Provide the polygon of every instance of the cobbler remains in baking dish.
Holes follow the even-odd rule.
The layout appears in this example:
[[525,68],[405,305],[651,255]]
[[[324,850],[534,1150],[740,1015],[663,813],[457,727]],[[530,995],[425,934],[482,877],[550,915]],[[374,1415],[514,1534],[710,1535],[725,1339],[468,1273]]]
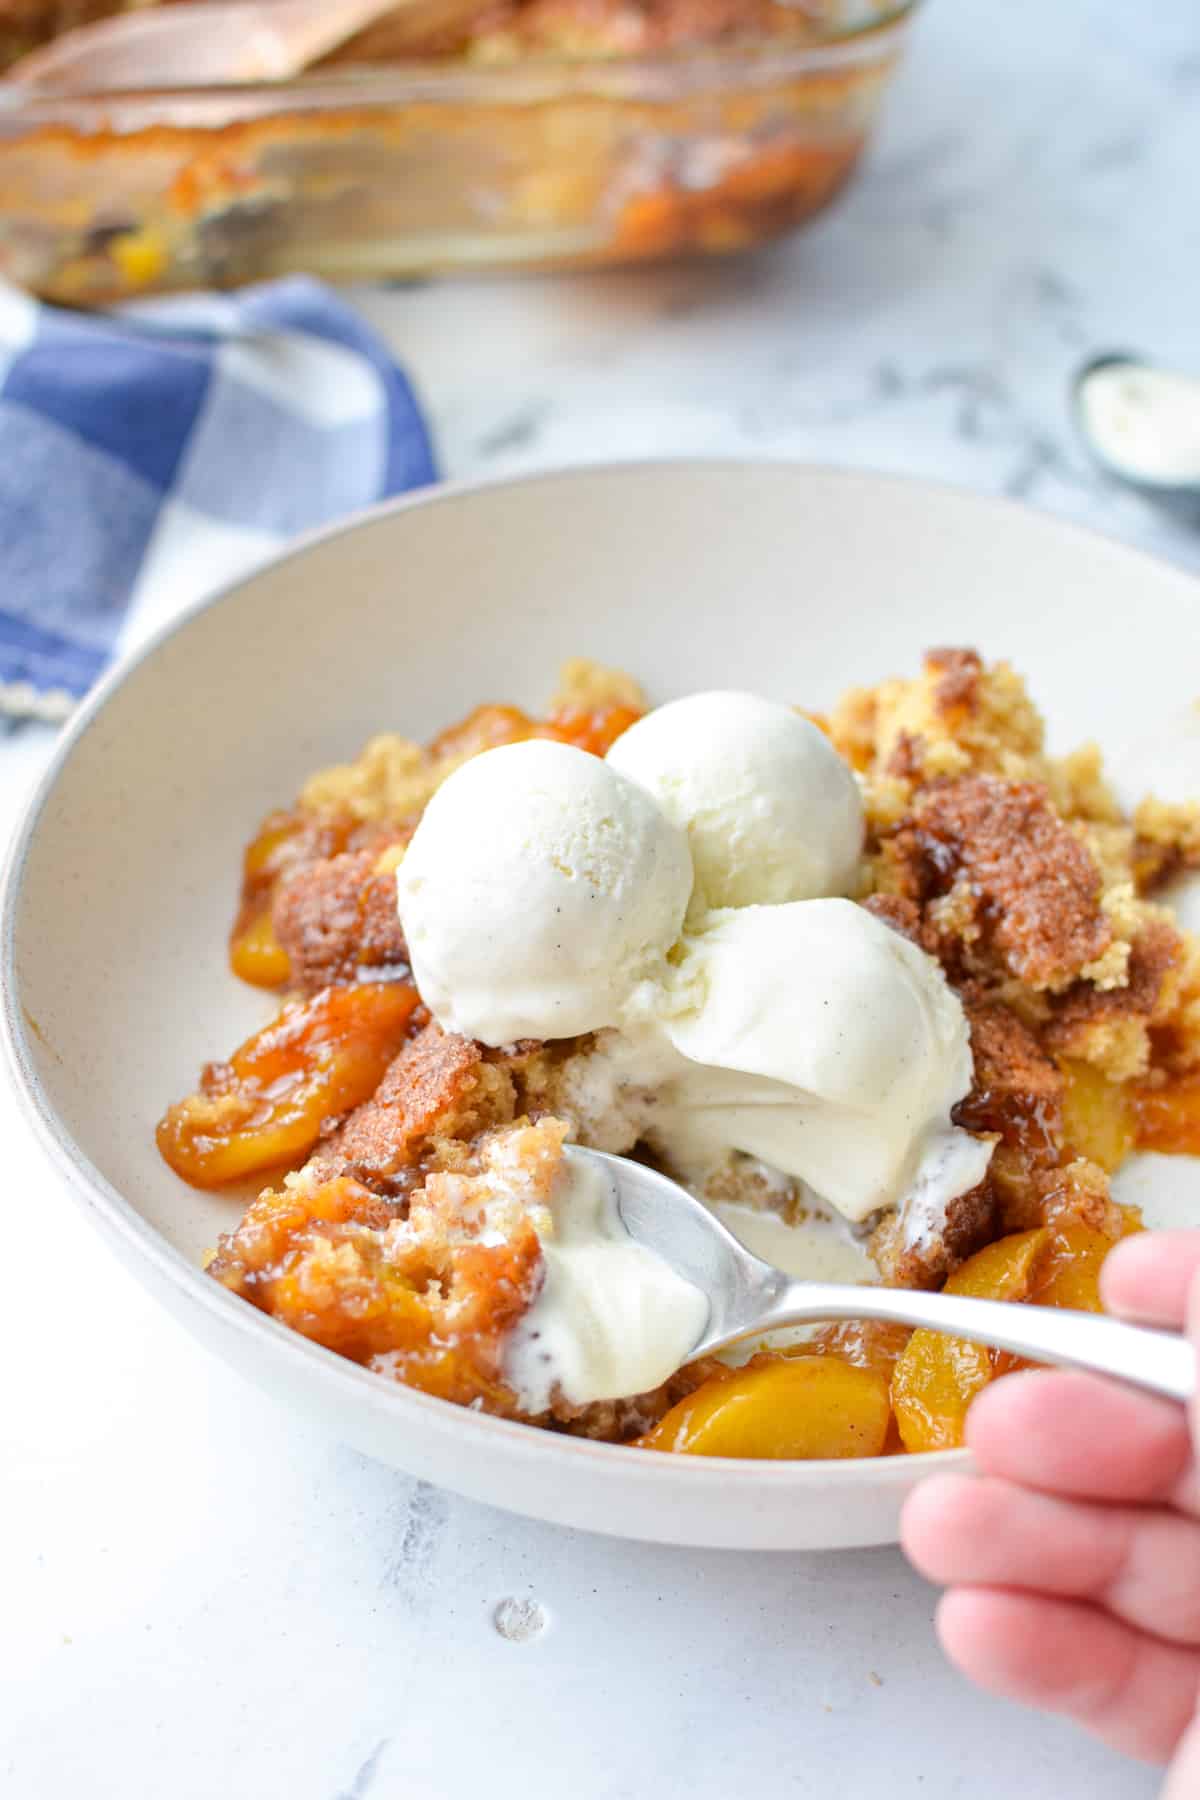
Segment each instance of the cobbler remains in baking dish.
[[[856,807],[852,840],[842,815],[825,822],[845,867],[771,871],[772,888],[742,894],[712,864],[712,831],[738,840],[739,818],[689,807],[681,777],[660,786],[659,803],[685,811],[688,874],[666,934],[656,1018],[666,1018],[674,1062],[624,1056],[644,1039],[627,1021],[646,985],[634,969],[619,1030],[607,1013],[563,1013],[571,1031],[526,1036],[518,1004],[511,1037],[452,1028],[471,1006],[447,1003],[425,935],[407,944],[397,903],[398,873],[435,792],[446,837],[452,775],[499,747],[543,742],[601,759],[648,710],[633,680],[582,662],[570,665],[546,717],[486,705],[424,747],[394,735],[373,738],[356,761],[312,776],[293,806],[267,817],[247,851],[229,954],[239,977],[282,996],[280,1013],[163,1116],[157,1138],[164,1158],[187,1181],[208,1188],[254,1176],[267,1184],[211,1256],[210,1276],[296,1331],[390,1380],[532,1425],[660,1450],[759,1457],[862,1456],[956,1445],[971,1397],[1016,1359],[926,1332],[872,1324],[831,1326],[798,1343],[762,1347],[746,1361],[690,1363],[646,1391],[579,1398],[554,1382],[539,1394],[515,1378],[514,1349],[545,1291],[567,1140],[659,1161],[712,1204],[733,1202],[797,1229],[822,1222],[865,1247],[882,1282],[1098,1311],[1098,1270],[1112,1243],[1141,1224],[1110,1192],[1110,1178],[1134,1148],[1200,1153],[1200,946],[1155,897],[1179,871],[1200,866],[1200,804],[1119,809],[1092,746],[1060,760],[1046,755],[1042,722],[1016,672],[967,650],[930,651],[918,675],[850,692],[827,717],[802,716]],[[716,1063],[674,996],[688,968],[701,967],[702,1008],[735,1007],[715,947],[767,929],[800,906],[802,922],[897,962],[913,990],[934,995],[949,1068],[960,1031],[960,1074],[929,1103],[946,1114],[916,1161],[862,1113],[832,1083],[805,1116],[813,1144],[830,1121],[866,1146],[846,1198],[762,1153],[762,1119],[776,1120],[777,1072],[724,1056],[741,1087],[716,1101],[707,1092],[688,1117],[743,1119],[720,1140],[672,1133],[679,1068]],[[766,975],[781,990],[801,978],[786,955]],[[760,796],[743,796],[752,850]],[[406,924],[422,916],[411,865]],[[675,879],[660,857],[651,872],[658,891]],[[517,762],[488,764],[497,781]]]

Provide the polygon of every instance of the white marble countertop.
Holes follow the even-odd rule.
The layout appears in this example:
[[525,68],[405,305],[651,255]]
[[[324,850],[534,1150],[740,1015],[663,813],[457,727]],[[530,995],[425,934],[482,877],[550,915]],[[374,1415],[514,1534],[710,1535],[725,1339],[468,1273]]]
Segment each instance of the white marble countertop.
[[[1127,1800],[1155,1792],[1155,1776],[1089,1746],[1068,1729],[978,1698],[941,1664],[928,1629],[934,1597],[893,1552],[752,1558],[635,1547],[535,1526],[406,1480],[310,1434],[184,1339],[92,1238],[0,1093],[8,1165],[0,1337],[0,1790],[18,1800],[466,1800],[569,1792],[578,1800],[843,1794],[948,1800],[957,1794]],[[931,0],[869,166],[841,207],[806,235],[748,262],[634,275],[426,286],[361,296],[416,376],[436,425],[444,468],[455,476],[666,452],[788,455],[901,469],[1020,496],[1200,566],[1200,546],[1094,476],[1073,444],[1063,397],[1068,372],[1087,352],[1118,344],[1198,367],[1195,172],[1200,162],[1200,24],[1193,0],[1132,8],[1118,0]],[[28,726],[0,745],[0,809],[11,820],[48,741]],[[533,1632],[504,1632],[507,1599],[536,1602]],[[44,1275],[53,1243],[51,1301],[22,1271]]]

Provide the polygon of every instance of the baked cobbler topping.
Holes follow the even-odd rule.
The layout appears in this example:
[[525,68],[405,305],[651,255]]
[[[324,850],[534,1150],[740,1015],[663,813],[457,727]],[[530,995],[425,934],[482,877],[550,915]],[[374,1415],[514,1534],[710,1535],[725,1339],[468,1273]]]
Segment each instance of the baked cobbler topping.
[[777,1233],[859,1232],[883,1282],[1096,1309],[1102,1257],[1139,1219],[1113,1200],[1109,1179],[1135,1147],[1200,1153],[1200,947],[1161,901],[1163,883],[1200,862],[1200,803],[1176,795],[1118,806],[1093,748],[1053,760],[1023,683],[1011,669],[959,650],[931,652],[918,676],[852,692],[823,720],[741,695],[704,695],[649,713],[631,680],[577,663],[545,720],[492,705],[424,748],[395,737],[374,739],[357,762],[313,777],[293,807],[268,819],[248,850],[230,960],[240,976],[283,993],[283,1011],[164,1116],[158,1142],[172,1168],[206,1187],[256,1174],[270,1184],[221,1241],[209,1270],[230,1289],[309,1337],[395,1380],[531,1423],[661,1450],[756,1456],[859,1456],[956,1444],[971,1396],[1014,1360],[921,1331],[837,1326],[734,1367],[713,1360],[668,1372],[700,1331],[660,1270],[633,1266],[602,1205],[569,1178],[564,1140],[655,1159],[711,1203],[772,1221]]

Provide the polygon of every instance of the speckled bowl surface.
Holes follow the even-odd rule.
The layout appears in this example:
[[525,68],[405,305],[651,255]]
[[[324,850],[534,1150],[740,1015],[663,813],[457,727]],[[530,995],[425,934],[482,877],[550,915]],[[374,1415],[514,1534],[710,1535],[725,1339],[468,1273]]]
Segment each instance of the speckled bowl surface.
[[[309,770],[352,754],[380,729],[426,736],[486,698],[543,701],[562,658],[582,654],[631,668],[659,699],[713,684],[744,687],[821,708],[845,686],[912,668],[925,645],[966,642],[1011,659],[1028,675],[1058,748],[1094,735],[1117,745],[1193,699],[1200,662],[1200,592],[1191,578],[1097,537],[1009,505],[893,478],[775,464],[627,465],[433,493],[385,507],[302,545],[187,615],[108,680],[69,729],[13,845],[3,904],[3,975],[6,1042],[16,1080],[44,1145],[114,1249],[187,1329],[290,1406],[371,1455],[480,1499],[557,1522],[668,1543],[759,1548],[834,1547],[890,1541],[905,1492],[945,1456],[844,1463],[756,1463],[668,1457],[567,1439],[476,1414],[394,1386],[291,1334],[202,1275],[200,1254],[237,1214],[238,1199],[188,1189],[158,1159],[152,1131],[165,1102],[190,1089],[201,1061],[223,1052],[264,1019],[269,1002],[227,973],[224,944],[241,848],[262,813],[290,799]],[[1153,1197],[1161,1172],[1142,1166],[1139,1197]]]

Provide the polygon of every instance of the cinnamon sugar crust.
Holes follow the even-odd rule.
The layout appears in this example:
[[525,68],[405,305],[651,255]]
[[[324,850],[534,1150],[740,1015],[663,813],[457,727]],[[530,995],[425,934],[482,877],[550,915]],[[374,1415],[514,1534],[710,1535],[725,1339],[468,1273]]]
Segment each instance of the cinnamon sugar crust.
[[491,1061],[481,1045],[443,1030],[432,1020],[404,1047],[387,1070],[374,1096],[358,1109],[319,1148],[308,1166],[323,1179],[345,1174],[380,1193],[403,1191],[405,1175],[431,1154],[438,1140],[469,1143],[483,1133],[510,1122],[516,1117],[516,1091],[511,1075],[502,1063]]
[[292,985],[307,995],[329,985],[356,980],[366,971],[387,968],[401,974],[407,972],[407,952],[396,904],[395,870],[398,853],[368,849],[338,855],[300,869],[280,886],[273,904],[273,920],[276,937],[289,959]]
[[963,907],[962,939],[976,931],[982,944],[1010,974],[1035,991],[1064,989],[1111,946],[1114,928],[1101,905],[1103,886],[1100,871],[1085,845],[1057,814],[1045,789],[1031,783],[1008,783],[989,774],[936,782],[919,793],[906,820],[890,833],[883,846],[884,862],[900,894],[921,904],[954,893]]

